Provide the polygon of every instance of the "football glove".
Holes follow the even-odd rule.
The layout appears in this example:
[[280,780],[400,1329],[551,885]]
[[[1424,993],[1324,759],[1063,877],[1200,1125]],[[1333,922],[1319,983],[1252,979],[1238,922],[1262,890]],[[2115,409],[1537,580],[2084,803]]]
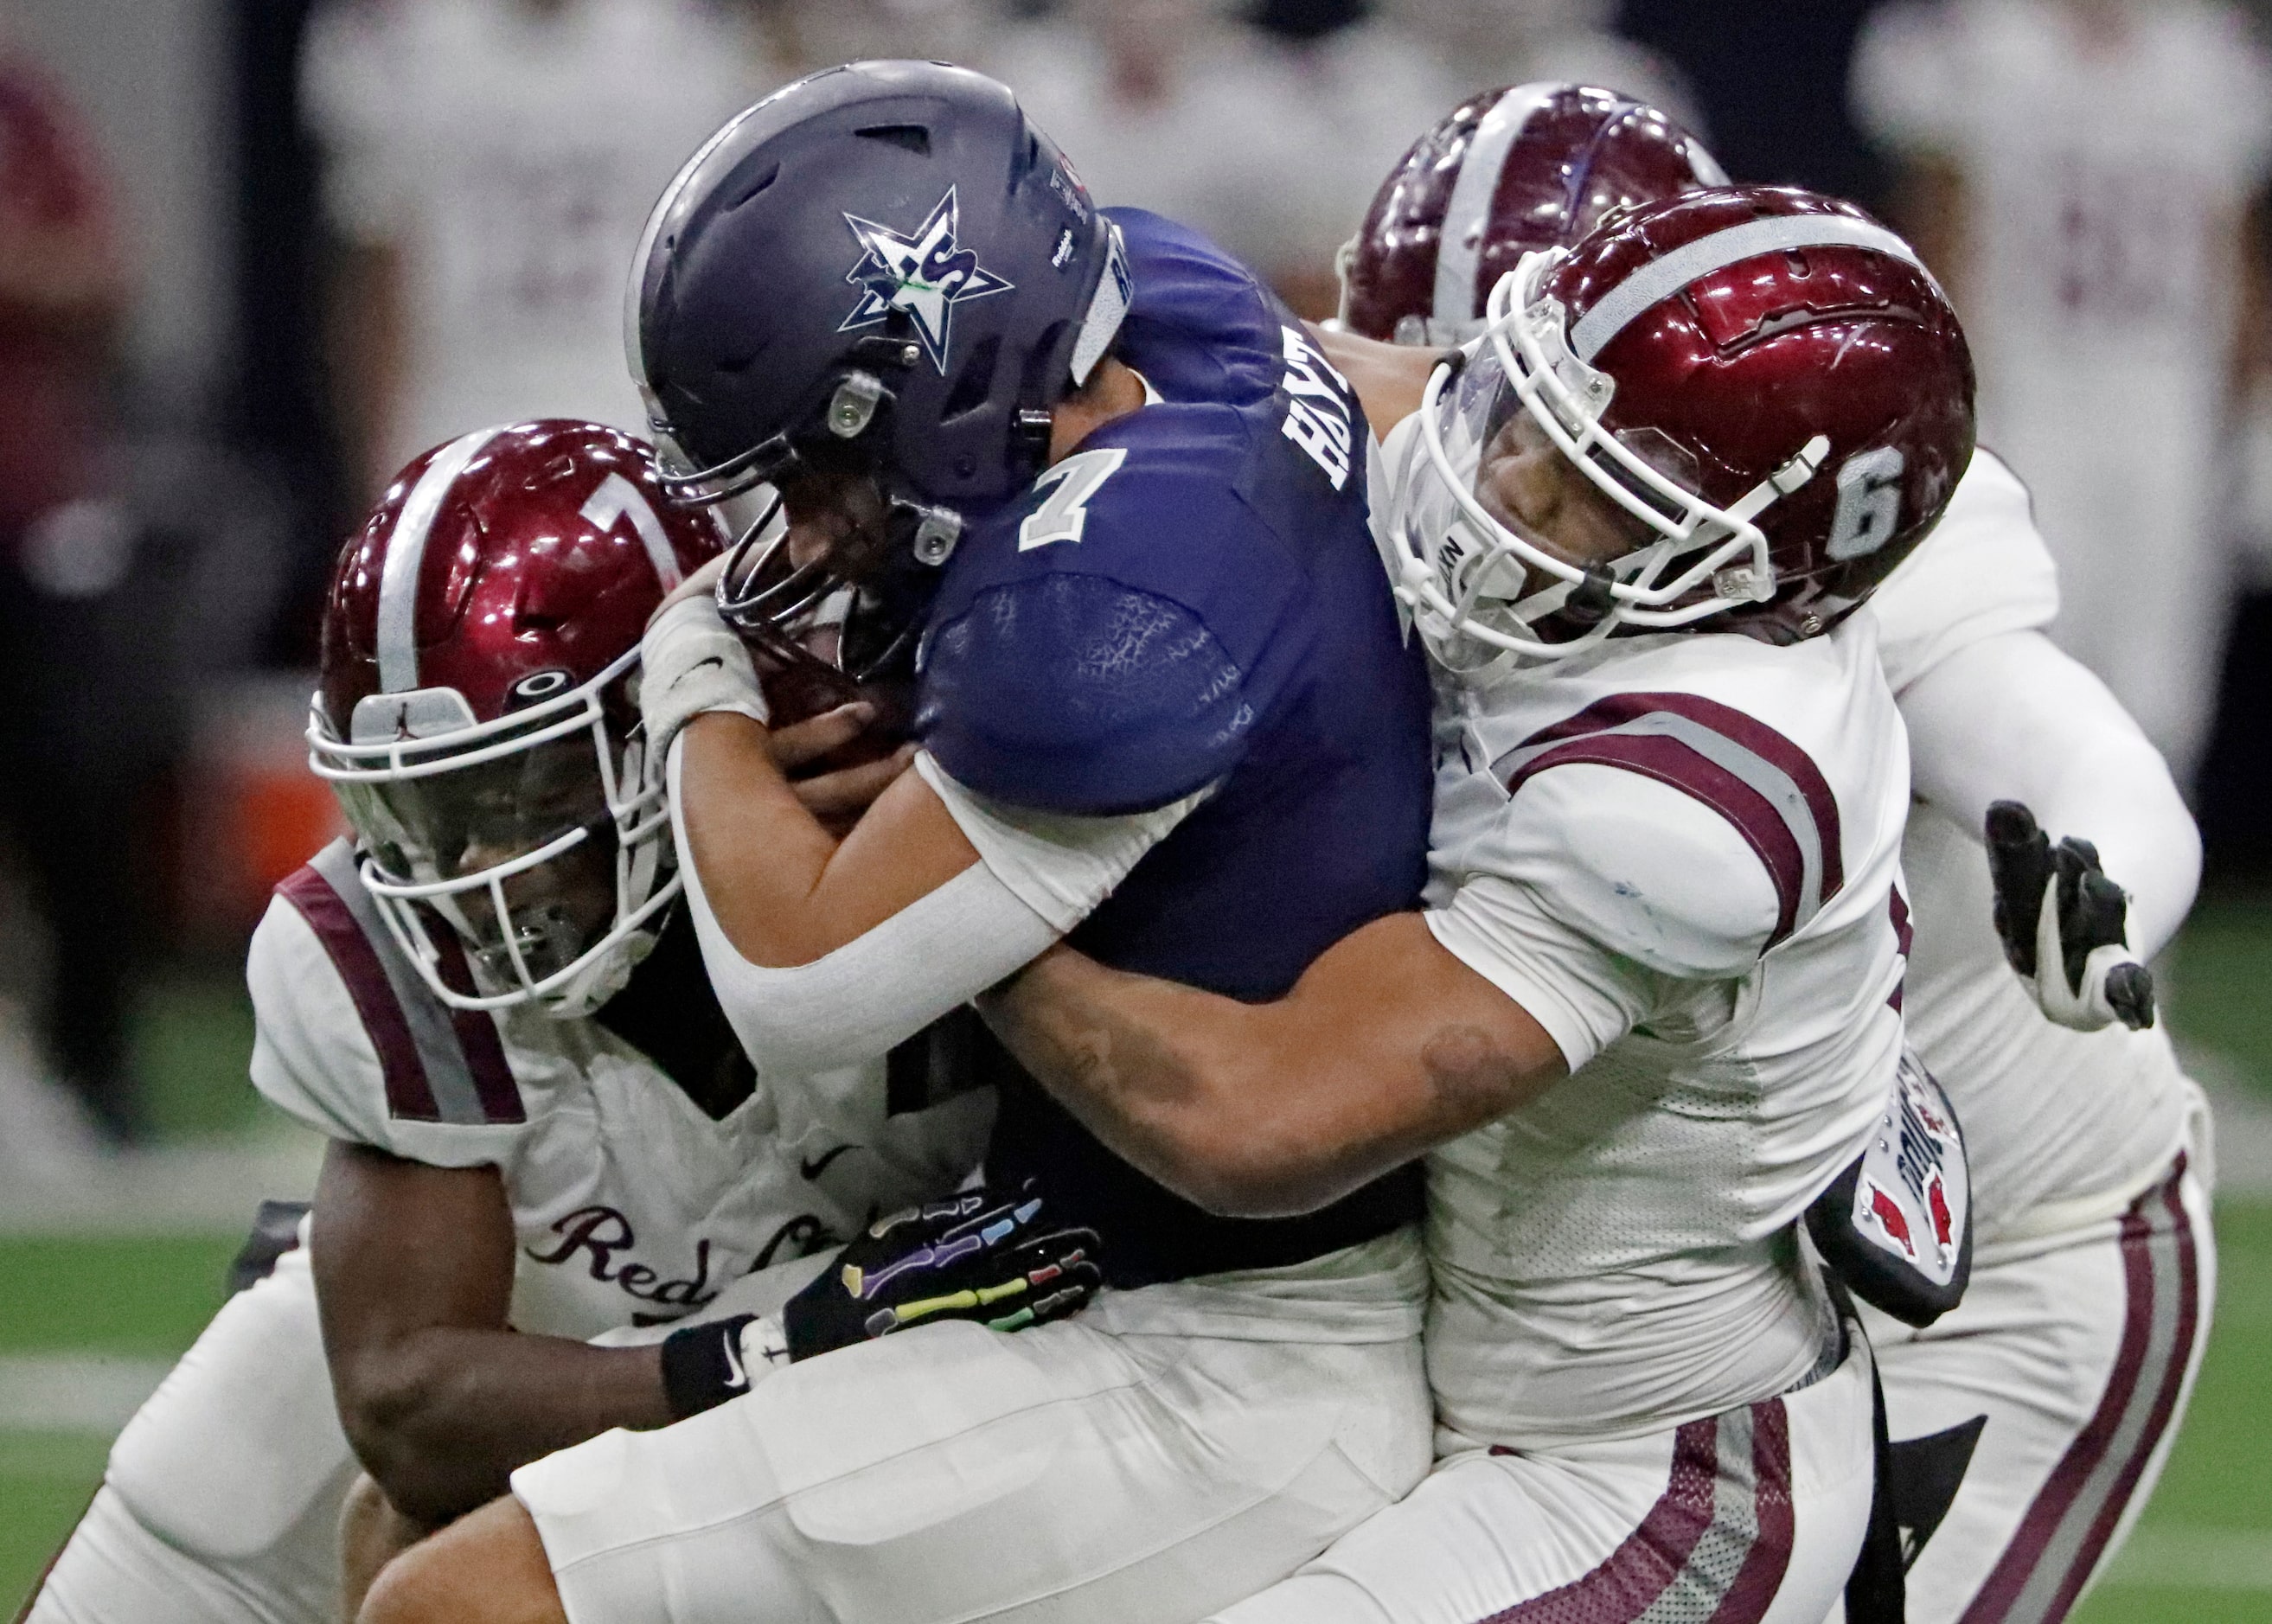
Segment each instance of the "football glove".
[[661,1345],[661,1360],[666,1398],[674,1417],[683,1419],[744,1394],[772,1368],[789,1361],[779,1320],[744,1314],[681,1328],[672,1332]]
[[2128,950],[2126,934],[2126,894],[2101,870],[2097,851],[2089,841],[2067,837],[2053,846],[2026,806],[2005,800],[1992,804],[1986,814],[1986,850],[1994,887],[1993,920],[2007,957],[2045,1016],[2060,1025],[2084,1032],[2102,1029],[2118,1019],[2133,1031],[2152,1025],[2155,1018],[2152,972]]
[[671,605],[654,618],[643,637],[638,697],[649,741],[651,769],[659,782],[672,740],[694,716],[717,711],[733,711],[766,724],[770,713],[750,654],[741,639],[722,622],[713,598],[698,594]]
[[1086,1228],[1047,1230],[1040,1220],[1043,1203],[1030,1181],[1016,1192],[983,1188],[878,1220],[840,1253],[833,1265],[788,1301],[782,1316],[791,1359],[801,1360],[915,1326],[948,1319],[972,1320],[996,1330],[1011,1331],[1068,1316],[1085,1306],[1101,1284],[1097,1235]]

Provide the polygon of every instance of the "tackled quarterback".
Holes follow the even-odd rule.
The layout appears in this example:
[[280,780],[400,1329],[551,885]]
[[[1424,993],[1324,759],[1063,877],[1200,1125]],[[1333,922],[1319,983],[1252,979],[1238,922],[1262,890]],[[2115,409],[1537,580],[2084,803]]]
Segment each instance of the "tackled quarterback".
[[1200,232],[1095,198],[1005,85],[942,63],[833,67],[749,107],[694,152],[651,212],[626,290],[626,346],[654,438],[557,419],[469,429],[408,465],[337,562],[308,742],[353,831],[281,885],[250,949],[258,1089],[332,1142],[316,1198],[129,1427],[26,1624],[1199,1624],[2059,1623],[2101,1572],[2150,1494],[2189,1397],[2215,1297],[2207,1108],[2158,1026],[2149,968],[2192,905],[2201,846],[2166,766],[2108,691],[2045,638],[2059,587],[2022,483],[1976,436],[1973,355],[1943,285],[1910,242],[1850,202],[1797,188],[1740,185],[1666,113],[1612,91],[1552,81],[1474,96],[1418,136],[1342,251],[1340,316],[1313,327]]

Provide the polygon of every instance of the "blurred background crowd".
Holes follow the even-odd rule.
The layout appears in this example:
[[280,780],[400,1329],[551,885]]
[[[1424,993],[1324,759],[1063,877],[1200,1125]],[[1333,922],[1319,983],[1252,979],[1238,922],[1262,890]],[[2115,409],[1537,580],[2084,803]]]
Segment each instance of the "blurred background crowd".
[[2251,14],[2218,0],[7,0],[0,13],[0,1146],[124,1144],[198,1123],[157,1070],[202,1018],[238,1032],[228,980],[267,886],[327,834],[329,802],[298,764],[315,606],[337,544],[392,469],[422,447],[489,421],[556,413],[639,424],[620,355],[621,282],[650,200],[700,138],[738,107],[810,68],[861,56],[930,55],[980,66],[1011,82],[1105,202],[1144,204],[1200,226],[1256,266],[1305,315],[1332,313],[1334,257],[1386,168],[1416,134],[1470,91],[1528,78],[1580,78],[1655,99],[1701,131],[1738,180],[1797,182],[1858,198],[1912,234],[1957,296],[1981,367],[1984,435],[2029,479],[2065,582],[2059,637],[2116,689],[2194,789],[2222,880],[2272,871],[2272,340],[2262,269],[2272,251],[2272,71]]

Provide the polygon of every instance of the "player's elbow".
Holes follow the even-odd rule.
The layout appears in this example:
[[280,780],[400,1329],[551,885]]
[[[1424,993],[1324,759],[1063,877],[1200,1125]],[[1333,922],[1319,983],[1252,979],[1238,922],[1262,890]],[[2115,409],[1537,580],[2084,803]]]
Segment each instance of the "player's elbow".
[[467,1496],[463,1473],[434,1443],[448,1406],[445,1392],[448,1375],[435,1363],[411,1351],[392,1350],[355,1360],[335,1372],[336,1399],[342,1427],[357,1458],[387,1500],[404,1516],[421,1523],[439,1523],[462,1513],[486,1495]]

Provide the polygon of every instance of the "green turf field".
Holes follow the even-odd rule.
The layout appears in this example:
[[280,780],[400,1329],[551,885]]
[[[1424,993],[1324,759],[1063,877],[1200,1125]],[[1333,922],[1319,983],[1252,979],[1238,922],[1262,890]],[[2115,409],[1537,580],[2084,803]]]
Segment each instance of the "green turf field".
[[[2221,1203],[2219,1300],[2213,1337],[2194,1404],[2164,1481],[2128,1551],[2076,1618],[2080,1624],[2272,1624],[2272,1200]],[[0,1237],[0,1372],[34,1358],[59,1355],[111,1361],[129,1382],[186,1346],[221,1299],[223,1277],[238,1235]],[[2210,1047],[2272,1099],[2272,903],[2230,897],[2204,903],[2180,948],[2174,1026],[2190,1040]],[[207,977],[168,983],[138,1024],[137,1040],[158,1090],[154,1120],[176,1135],[213,1131],[246,1121],[259,1110],[242,1076],[250,1019],[228,982]],[[37,1425],[38,1418],[0,1412],[0,1617],[9,1616],[91,1493],[101,1470],[107,1439],[101,1430]]]

